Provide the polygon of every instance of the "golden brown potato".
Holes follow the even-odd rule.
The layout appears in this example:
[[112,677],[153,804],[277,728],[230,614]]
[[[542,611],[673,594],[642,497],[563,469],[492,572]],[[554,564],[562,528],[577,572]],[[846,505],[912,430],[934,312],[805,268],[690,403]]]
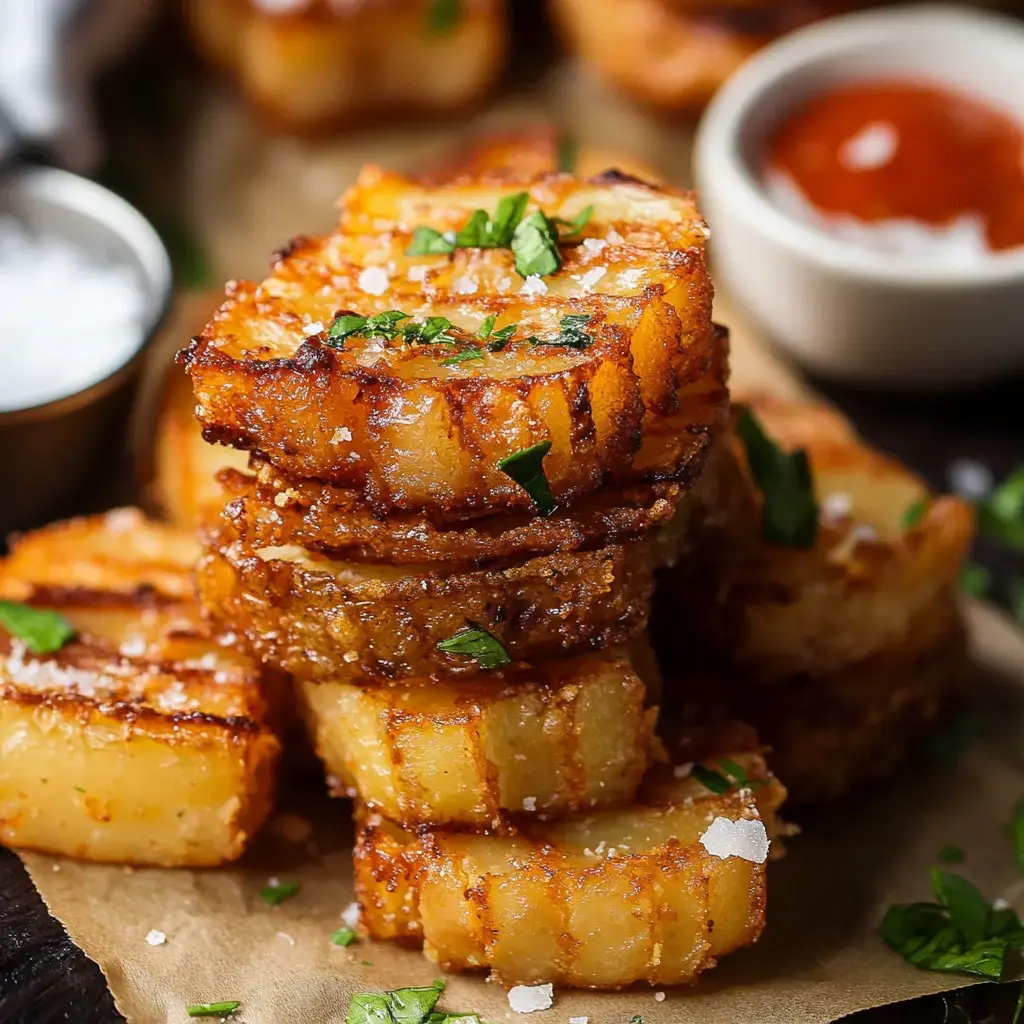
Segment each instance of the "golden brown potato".
[[631,800],[658,747],[652,731],[657,715],[626,651],[616,650],[539,664],[495,682],[485,674],[453,684],[442,682],[396,686],[325,681],[301,683],[301,692],[315,745],[332,779],[335,795],[357,795],[367,805],[408,827],[424,824],[491,827],[503,811],[526,816],[557,817],[571,811]]
[[225,495],[215,476],[219,470],[227,468],[244,469],[248,461],[247,453],[205,442],[194,413],[195,400],[189,377],[178,368],[171,368],[167,374],[152,446],[152,477],[148,487],[149,497],[161,516],[174,526],[184,530],[192,530],[216,517],[224,507]]
[[[296,240],[263,284],[235,283],[227,302],[182,357],[191,374],[206,438],[258,451],[291,476],[315,478],[361,490],[378,515],[397,509],[450,511],[532,509],[531,497],[497,466],[500,459],[545,441],[553,444],[542,465],[556,500],[564,504],[607,483],[691,478],[726,415],[727,342],[710,328],[711,289],[702,255],[706,231],[690,196],[611,176],[587,184],[556,175],[517,185],[465,181],[431,190],[369,168],[346,197],[339,233],[318,241]],[[508,249],[458,249],[451,256],[407,256],[414,226],[446,231],[462,227],[475,207],[495,212],[499,200],[522,191],[548,215],[571,219],[593,206],[584,244],[562,245],[564,264],[558,273],[524,286]],[[341,350],[328,346],[325,332],[341,309],[372,316],[391,310],[452,320],[451,344],[410,344],[407,340],[349,337]],[[586,316],[592,343],[582,348],[550,344],[559,337],[562,316]],[[497,328],[518,324],[518,334],[502,351],[489,351],[475,335],[491,313]],[[453,355],[465,352],[483,355],[446,366]]]
[[188,0],[186,7],[189,24],[198,46],[215,62],[233,73],[250,99],[288,127],[300,130],[318,129],[385,115],[447,114],[469,106],[487,94],[503,64],[508,35],[505,0],[468,0],[451,26],[432,29],[429,15],[434,0],[370,0],[359,4],[333,5],[315,0],[297,0],[288,11],[274,12],[257,0]]
[[[762,541],[749,557],[717,574],[694,575],[684,566],[666,579],[658,595],[670,626],[658,630],[671,651],[674,637],[693,654],[693,639],[698,636],[707,651],[762,681],[785,680],[797,675],[823,676],[885,650],[930,648],[944,633],[948,601],[973,538],[973,515],[968,505],[957,498],[931,496],[924,482],[897,463],[873,451],[854,436],[842,437],[843,423],[814,403],[756,402],[752,406],[770,437],[778,432],[784,446],[807,448],[821,512],[816,544],[810,549],[783,548]],[[928,504],[919,521],[908,528],[903,525],[904,514],[922,500]]]
[[[649,796],[632,806],[573,817],[558,823],[525,823],[492,835],[469,835],[440,829],[409,833],[363,809],[355,857],[357,894],[362,907],[362,929],[372,937],[425,945],[426,954],[447,971],[486,968],[502,985],[549,983],[598,988],[620,988],[641,980],[660,985],[691,982],[722,955],[756,941],[763,927],[766,900],[764,855],[785,790],[769,776],[757,753],[736,753],[733,758],[761,786],[714,795],[692,777],[660,782]],[[700,841],[710,830],[731,832],[740,819],[754,838],[742,855],[713,855]]]
[[299,547],[252,549],[232,538],[226,524],[214,533],[196,574],[203,607],[221,627],[245,637],[254,651],[269,663],[302,679],[357,681],[366,676],[387,680],[478,674],[478,662],[468,655],[446,653],[437,646],[471,624],[478,624],[495,636],[514,661],[573,654],[630,640],[645,628],[653,582],[649,551],[643,542],[610,546],[590,552],[544,556],[504,569],[463,570],[443,565],[400,566],[336,561]]
[[0,599],[59,612],[76,631],[75,637],[54,653],[33,655],[21,638],[0,627],[0,839],[6,844],[92,860],[175,866],[215,865],[238,858],[270,810],[279,745],[267,724],[271,716],[254,663],[209,635],[190,596],[189,573],[196,546],[190,537],[145,521],[137,512],[121,509],[103,516],[60,524],[20,538],[11,557],[0,566]]

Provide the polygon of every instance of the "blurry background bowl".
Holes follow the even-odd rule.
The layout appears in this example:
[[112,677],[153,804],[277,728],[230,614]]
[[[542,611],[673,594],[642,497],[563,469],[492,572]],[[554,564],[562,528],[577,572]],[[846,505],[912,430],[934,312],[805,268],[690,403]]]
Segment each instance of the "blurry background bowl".
[[712,102],[698,131],[695,164],[703,211],[713,230],[712,253],[717,275],[732,297],[769,331],[773,339],[816,372],[851,381],[923,388],[973,385],[1024,366],[1024,248],[1011,249],[965,267],[939,266],[857,247],[791,216],[774,205],[756,178],[765,145],[781,122],[811,96],[860,79],[916,79],[968,93],[1024,122],[1024,29],[1018,21],[969,9],[928,5],[855,14],[814,25],[766,48],[725,85]]
[[[67,511],[63,505],[80,491],[90,475],[117,458],[123,446],[116,430],[127,410],[131,388],[145,348],[162,321],[172,290],[171,264],[160,238],[144,217],[128,203],[97,184],[67,172],[51,168],[25,167],[5,176],[0,187],[0,214],[12,213],[34,230],[64,237],[108,261],[127,265],[137,274],[147,310],[145,321],[125,363],[86,389],[34,407],[0,412],[0,478],[8,483],[0,502],[0,535]],[[40,317],[65,317],[70,332],[74,332],[74,311],[61,306],[60,282],[55,281],[53,294],[41,300]]]

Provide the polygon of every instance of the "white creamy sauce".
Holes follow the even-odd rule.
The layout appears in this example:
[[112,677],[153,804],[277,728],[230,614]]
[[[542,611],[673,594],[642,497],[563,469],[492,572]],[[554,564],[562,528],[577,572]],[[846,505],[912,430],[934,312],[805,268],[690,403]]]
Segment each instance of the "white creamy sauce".
[[146,324],[147,304],[140,279],[131,267],[98,258],[69,240],[53,234],[33,235],[15,218],[0,216],[0,412],[28,408],[75,394],[103,380],[129,361],[139,346]]
[[836,237],[862,248],[890,255],[906,256],[952,267],[974,265],[990,257],[984,218],[978,214],[964,214],[943,225],[934,225],[908,218],[898,218],[869,222],[847,215],[822,213],[812,205],[797,184],[789,175],[777,170],[771,170],[766,174],[764,184],[767,194],[779,209]]

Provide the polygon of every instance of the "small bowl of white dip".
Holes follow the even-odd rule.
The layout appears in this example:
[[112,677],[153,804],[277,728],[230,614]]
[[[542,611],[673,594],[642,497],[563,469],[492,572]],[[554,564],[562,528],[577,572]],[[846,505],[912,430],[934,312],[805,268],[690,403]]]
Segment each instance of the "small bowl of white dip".
[[63,510],[62,503],[82,487],[100,464],[116,458],[121,440],[114,435],[128,404],[129,390],[147,346],[162,321],[173,288],[169,257],[155,230],[137,210],[108,190],[86,179],[52,168],[25,167],[0,178],[0,472],[6,488],[0,503],[0,532],[27,527]]

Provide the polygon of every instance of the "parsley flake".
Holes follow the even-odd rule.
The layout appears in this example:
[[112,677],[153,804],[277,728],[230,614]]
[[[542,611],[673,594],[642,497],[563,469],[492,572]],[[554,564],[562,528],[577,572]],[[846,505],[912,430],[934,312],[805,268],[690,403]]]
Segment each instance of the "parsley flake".
[[558,138],[556,164],[558,172],[574,174],[577,166],[579,153],[579,141],[573,136],[566,134]]
[[976,563],[967,563],[961,572],[959,584],[962,591],[970,596],[981,598],[987,595],[992,587],[992,576],[989,570],[985,567]]
[[1015,806],[1013,818],[1011,825],[1011,837],[1013,845],[1015,862],[1019,872],[1024,875],[1024,798],[1020,798]]
[[507,456],[498,462],[498,469],[505,473],[528,493],[541,516],[549,516],[558,509],[543,469],[543,460],[552,447],[552,441],[546,440]]
[[409,319],[409,314],[396,310],[390,310],[368,317],[352,313],[340,314],[335,318],[327,332],[326,342],[331,348],[342,349],[346,339],[353,336],[360,336],[369,339],[373,338],[394,339],[400,332],[398,325],[402,320]]
[[406,325],[402,329],[402,334],[405,341],[410,343],[415,342],[422,344],[455,344],[455,339],[448,333],[455,327],[448,318],[441,316],[430,316],[421,321],[418,320]]
[[441,35],[449,33],[457,27],[463,16],[463,0],[431,0],[427,13],[426,29],[430,34]]
[[480,340],[486,340],[490,337],[497,319],[497,314],[490,314],[483,322],[477,333],[476,337]]
[[560,319],[560,333],[555,339],[531,339],[534,344],[539,344],[579,349],[585,349],[593,343],[593,337],[584,330],[593,318],[591,314],[567,314]]
[[440,365],[447,367],[457,366],[462,363],[469,361],[484,360],[484,352],[482,348],[468,348],[454,354],[449,358],[441,361]]
[[980,531],[986,536],[1016,550],[1024,550],[1024,466],[1020,466],[1001,484],[995,489],[989,498],[978,504],[978,520]]
[[524,279],[533,276],[548,276],[558,271],[562,264],[558,243],[558,227],[542,212],[538,210],[518,225],[511,241],[515,269]]
[[733,760],[726,758],[717,759],[718,767],[724,770],[720,772],[704,765],[694,765],[691,774],[706,788],[717,795],[722,795],[734,787],[741,789],[762,786],[766,784],[766,780],[753,778],[749,776],[743,767]]
[[518,324],[512,324],[492,332],[489,337],[486,346],[489,351],[494,352],[502,351],[512,339],[518,329]]
[[356,993],[351,998],[346,1024],[427,1024],[431,1014],[442,993],[442,988],[435,985],[421,987],[410,987],[382,993]]
[[232,1015],[241,1007],[241,1000],[230,1000],[213,1003],[194,1004],[187,1007],[186,1011],[189,1017],[223,1017]]
[[926,516],[930,503],[929,498],[923,498],[907,507],[902,516],[901,521],[901,528],[904,530],[910,530],[920,524]]
[[723,775],[713,769],[709,769],[702,765],[694,765],[690,774],[702,785],[716,795],[722,795],[732,788],[732,783]]
[[566,239],[581,234],[592,218],[594,211],[594,206],[591,204],[586,207],[570,221],[562,218],[555,218],[554,223],[567,229]]
[[286,900],[296,895],[301,890],[301,883],[294,881],[274,881],[261,889],[259,893],[260,898],[269,906],[278,906]]
[[419,226],[414,229],[412,242],[407,251],[407,255],[412,256],[435,255],[446,255],[452,253],[455,247],[455,235],[443,233],[433,228],[426,226]]
[[350,946],[357,938],[356,932],[350,927],[344,926],[339,928],[331,934],[330,939],[331,944],[335,946],[346,947]]
[[23,642],[31,653],[37,655],[45,655],[58,651],[75,636],[76,630],[65,617],[54,611],[37,609],[27,605],[9,601],[0,601],[0,625],[15,638]]
[[480,668],[486,670],[492,670],[511,663],[512,659],[500,641],[492,634],[474,622],[467,620],[467,626],[457,632],[453,636],[438,643],[437,648],[445,653],[465,655],[475,658]]
[[960,876],[936,869],[931,872],[932,888],[936,902],[896,905],[889,908],[879,929],[883,941],[910,963],[922,969],[967,973],[997,980],[1003,976],[1007,950],[1024,948],[1024,926],[1013,909],[997,910],[985,900],[975,885]]
[[753,477],[763,496],[762,531],[766,541],[790,548],[810,548],[817,539],[818,509],[814,494],[812,476],[806,450],[800,449],[786,453],[770,439],[749,409],[744,408],[739,416],[737,431],[745,449]]

